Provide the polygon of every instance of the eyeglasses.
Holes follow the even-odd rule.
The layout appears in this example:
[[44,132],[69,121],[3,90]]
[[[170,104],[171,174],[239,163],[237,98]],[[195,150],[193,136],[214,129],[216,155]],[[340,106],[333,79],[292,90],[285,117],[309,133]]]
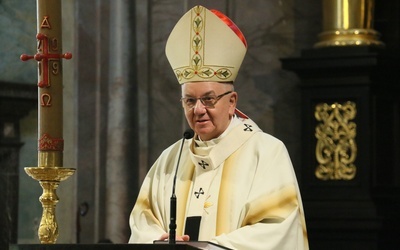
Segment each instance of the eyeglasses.
[[194,108],[197,102],[197,100],[200,100],[203,105],[207,108],[213,108],[220,99],[224,96],[233,92],[234,91],[229,91],[217,96],[215,95],[209,95],[198,98],[190,97],[185,97],[181,98],[181,100],[185,106],[186,107],[189,109],[190,109]]

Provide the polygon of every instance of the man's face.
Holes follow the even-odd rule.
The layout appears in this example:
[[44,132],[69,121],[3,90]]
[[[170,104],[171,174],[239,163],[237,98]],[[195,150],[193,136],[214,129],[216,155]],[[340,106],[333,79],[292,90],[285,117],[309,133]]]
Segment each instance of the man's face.
[[[226,93],[233,90],[233,86],[229,83],[207,82],[188,82],[182,85],[182,98],[186,98],[186,100],[191,100],[195,105],[191,108],[185,104],[185,101],[181,101],[184,108],[185,115],[190,127],[196,132],[202,140],[208,140],[216,138],[222,134],[228,126],[235,111],[237,100],[237,92]],[[216,99],[217,101],[214,106],[206,107],[198,98],[205,98],[202,100],[206,100],[208,96],[212,98],[222,95],[223,93],[224,95]]]

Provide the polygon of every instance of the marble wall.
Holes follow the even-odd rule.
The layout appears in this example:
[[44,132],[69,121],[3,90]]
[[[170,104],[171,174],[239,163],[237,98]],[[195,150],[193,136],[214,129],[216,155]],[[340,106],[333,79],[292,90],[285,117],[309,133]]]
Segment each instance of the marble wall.
[[[87,201],[90,205],[89,213],[81,219],[81,243],[93,243],[107,237],[116,242],[123,242],[130,236],[126,234],[127,220],[118,222],[125,228],[122,236],[111,234],[105,228],[106,222],[104,216],[107,212],[106,192],[111,178],[127,180],[123,176],[107,178],[107,171],[112,171],[113,162],[107,161],[107,154],[118,142],[111,142],[107,139],[109,122],[109,88],[113,86],[112,78],[115,64],[109,59],[119,57],[111,53],[134,53],[136,59],[131,61],[127,68],[135,74],[127,78],[129,83],[135,90],[136,105],[131,103],[127,112],[137,113],[136,128],[132,133],[139,146],[125,152],[133,156],[131,166],[138,173],[128,188],[136,194],[147,170],[163,150],[182,136],[182,132],[187,125],[179,102],[180,88],[171,70],[164,53],[166,39],[177,20],[190,8],[196,4],[201,4],[209,8],[215,8],[227,14],[240,27],[248,42],[248,52],[235,84],[239,97],[238,108],[251,117],[265,131],[281,139],[287,146],[296,170],[300,168],[300,95],[295,74],[281,70],[280,58],[298,55],[302,49],[312,48],[320,28],[320,1],[308,0],[277,0],[273,1],[257,0],[240,1],[236,0],[215,1],[209,0],[159,0],[145,1],[69,0],[63,2],[63,47],[74,54],[73,60],[64,64],[64,85],[65,91],[64,104],[64,137],[65,141],[64,166],[78,168],[74,177],[59,186],[60,202],[57,206],[60,229],[59,243],[77,242],[76,219],[78,206]],[[35,51],[35,2],[23,0],[1,0],[0,5],[0,37],[0,80],[36,83],[36,68],[29,64],[13,60],[21,54]],[[36,242],[35,228],[41,209],[37,200],[40,192],[39,185],[21,173],[21,204],[20,217],[22,221],[19,238],[21,242]],[[22,124],[22,136],[27,141],[21,152],[21,168],[35,163],[35,149],[30,143],[36,136],[33,127],[36,114],[32,113]],[[114,50],[113,25],[122,25],[122,29],[133,33],[134,40],[129,44],[122,45],[122,50]],[[116,17],[110,14],[116,4],[131,6],[136,18],[114,23]],[[10,23],[19,23],[17,28],[9,32]],[[9,45],[10,36],[20,45]],[[128,204],[132,204],[136,198],[135,194],[130,196]],[[110,212],[119,213],[118,209]]]
[[[11,0],[3,0],[0,4],[0,75],[1,81],[15,83],[15,84],[24,83],[35,85],[37,81],[37,73],[35,62],[24,63],[19,58],[22,53],[32,54],[36,52],[36,5],[35,1]],[[25,144],[20,148],[19,187],[18,238],[20,242],[36,242],[37,229],[41,214],[41,206],[38,201],[41,191],[39,184],[25,174],[23,167],[33,166],[37,165],[36,147],[37,129],[37,113],[34,108],[29,115],[24,117],[21,121],[20,126],[20,131],[21,141]]]
[[34,53],[36,50],[36,41],[35,37],[36,33],[36,5],[35,1],[11,0],[2,0],[0,3],[0,38],[0,76],[2,81],[15,82],[36,83],[36,68],[28,63],[22,63],[19,59],[20,55],[24,53]]

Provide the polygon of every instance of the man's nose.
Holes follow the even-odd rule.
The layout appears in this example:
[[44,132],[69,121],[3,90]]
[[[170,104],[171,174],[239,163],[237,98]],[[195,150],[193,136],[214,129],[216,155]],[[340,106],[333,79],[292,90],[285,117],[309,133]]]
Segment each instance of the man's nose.
[[195,115],[196,114],[201,114],[205,113],[206,109],[204,104],[202,103],[200,99],[197,99],[195,106],[193,107]]

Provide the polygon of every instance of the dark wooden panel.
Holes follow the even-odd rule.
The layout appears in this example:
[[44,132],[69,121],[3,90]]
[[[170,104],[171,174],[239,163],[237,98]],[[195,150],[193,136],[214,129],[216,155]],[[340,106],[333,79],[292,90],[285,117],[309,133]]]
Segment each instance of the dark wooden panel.
[[[398,63],[399,55],[382,48],[364,47],[334,47],[303,51],[301,57],[282,59],[284,69],[294,71],[301,78],[302,106],[302,184],[301,188],[304,204],[311,249],[389,249],[400,242],[399,216],[400,163],[399,158],[400,150],[400,115],[399,108],[400,104],[398,96],[400,92]],[[354,102],[356,109],[356,117],[352,120],[356,125],[356,136],[357,154],[354,164],[356,168],[356,175],[351,180],[324,180],[317,178],[315,171],[318,165],[316,157],[316,127],[319,122],[315,117],[315,106],[320,103],[332,104],[337,103],[342,104],[348,101]]]

